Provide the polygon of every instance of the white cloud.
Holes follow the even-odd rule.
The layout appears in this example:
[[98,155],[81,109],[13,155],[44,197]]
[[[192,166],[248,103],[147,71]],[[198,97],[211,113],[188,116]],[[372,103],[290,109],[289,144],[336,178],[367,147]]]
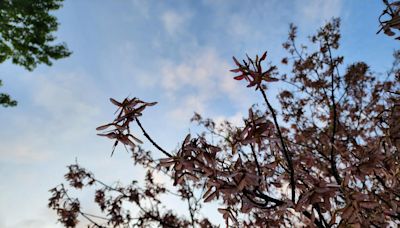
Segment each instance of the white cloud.
[[224,122],[225,121],[226,121],[230,122],[233,126],[240,127],[244,126],[243,119],[243,114],[239,112],[237,112],[237,113],[231,116],[218,116],[214,118],[214,121],[216,124],[218,126]]
[[312,28],[314,28],[316,24],[318,26],[324,24],[325,22],[333,17],[338,17],[341,13],[343,4],[342,0],[310,0],[306,2],[301,0],[302,1],[296,1],[295,7],[295,11],[298,15],[299,22],[303,26],[307,24],[313,26]]
[[170,115],[173,119],[177,121],[188,120],[192,117],[194,112],[200,113],[204,113],[205,111],[206,104],[208,99],[206,96],[187,96],[187,97],[182,100],[184,101],[180,101],[181,105],[177,108],[170,111]]
[[184,60],[185,62],[177,64],[167,62],[161,70],[161,85],[165,92],[179,107],[171,111],[171,115],[175,118],[182,120],[182,118],[188,118],[192,116],[194,111],[207,115],[212,114],[206,111],[208,104],[218,97],[223,97],[223,99],[230,99],[231,102],[239,107],[246,103],[245,87],[240,82],[233,80],[233,74],[228,70],[233,66],[229,66],[228,62],[217,55],[215,49],[203,49],[196,54]]
[[168,61],[162,68],[161,72],[162,78],[162,86],[166,91],[170,95],[174,94],[183,89],[192,88],[191,91],[198,92],[208,97],[211,97],[217,93],[235,93],[239,87],[238,82],[232,79],[233,74],[229,71],[231,67],[226,60],[219,57],[214,49],[203,49],[196,54],[186,59],[184,63],[174,64]]
[[190,14],[188,13],[180,13],[170,10],[168,10],[161,15],[161,19],[164,26],[164,28],[168,33],[169,35],[173,35],[182,31],[183,31],[184,28],[187,22],[190,18]]
[[252,104],[249,97],[252,94],[250,93],[252,89],[250,89],[246,87],[244,82],[235,80],[233,78],[234,74],[230,72],[228,72],[220,79],[219,86],[220,90],[236,105],[236,107],[241,109],[246,108],[250,105]]
[[150,15],[151,3],[149,1],[135,0],[131,0],[131,2],[134,8],[134,10],[140,12],[146,19],[150,17]]
[[[25,81],[30,87],[30,97],[33,106],[29,108],[28,99],[22,99],[15,115],[13,116],[7,116],[8,121],[2,125],[10,130],[0,134],[3,140],[2,146],[0,149],[1,161],[20,163],[31,163],[47,160],[56,156],[55,149],[61,144],[75,141],[94,133],[94,129],[96,125],[96,118],[99,114],[99,110],[96,105],[90,103],[94,95],[94,89],[89,89],[90,83],[86,80],[83,74],[69,74],[45,75],[36,75],[34,80],[30,78]],[[26,116],[28,109],[30,114]]]
[[211,49],[201,50],[201,52],[186,59],[184,63],[174,64],[168,61],[161,70],[162,80],[162,86],[167,92],[170,95],[174,94],[180,90],[190,87],[202,94],[206,92],[207,96],[212,96],[213,93],[218,92],[214,89],[217,85],[217,81],[225,75],[229,68],[227,66],[227,62],[218,57],[215,50]]
[[94,106],[90,104],[86,96],[90,96],[90,92],[80,83],[84,83],[88,86],[82,79],[86,75],[72,74],[53,75],[54,79],[49,79],[49,77],[39,77],[35,87],[35,91],[33,96],[33,100],[35,104],[45,109],[51,116],[54,120],[60,124],[65,123],[69,125],[74,121],[66,121],[65,118],[69,119],[73,118],[76,121],[84,121],[90,119],[92,115],[95,115],[98,111]]
[[236,15],[231,16],[229,22],[228,21],[229,24],[226,28],[229,34],[234,37],[238,37],[242,38],[250,35],[250,33],[253,37],[257,32],[256,30],[252,30],[252,27],[247,24],[240,15],[236,14]]
[[17,223],[17,224],[9,226],[4,227],[7,228],[18,228],[22,227],[27,228],[47,228],[62,227],[61,224],[57,224],[43,221],[43,220],[32,219],[28,219]]
[[50,152],[43,148],[43,142],[38,143],[37,141],[33,142],[29,140],[23,140],[24,143],[19,144],[14,141],[6,142],[4,146],[4,143],[0,152],[2,156],[2,160],[25,163],[27,162],[32,163],[30,162],[42,161],[46,160],[51,157]]

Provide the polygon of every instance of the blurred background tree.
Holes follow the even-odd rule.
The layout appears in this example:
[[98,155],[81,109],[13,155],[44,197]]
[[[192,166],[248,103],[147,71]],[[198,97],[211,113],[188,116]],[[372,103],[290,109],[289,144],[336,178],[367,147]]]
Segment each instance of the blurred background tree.
[[[58,25],[57,18],[49,12],[59,9],[62,5],[63,0],[0,0],[0,64],[10,59],[13,64],[19,65],[30,71],[36,68],[38,64],[52,65],[51,60],[55,60],[67,57],[71,54],[65,43],[53,44],[56,39],[53,33],[57,31]],[[5,107],[14,106],[18,103],[7,94],[0,93],[0,105]],[[1,79],[0,86],[2,86]]]

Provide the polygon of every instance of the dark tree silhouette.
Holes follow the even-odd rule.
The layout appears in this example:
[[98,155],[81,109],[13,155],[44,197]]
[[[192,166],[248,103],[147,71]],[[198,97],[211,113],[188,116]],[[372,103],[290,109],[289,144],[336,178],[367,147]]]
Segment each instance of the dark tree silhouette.
[[[178,150],[170,152],[162,148],[143,127],[140,118],[145,108],[157,104],[144,102],[136,98],[126,98],[121,102],[111,99],[118,109],[116,118],[110,123],[96,128],[104,133],[98,134],[115,140],[114,147],[119,143],[131,149],[133,162],[147,170],[144,187],[135,182],[126,186],[105,184],[78,164],[69,165],[65,177],[70,187],[79,189],[93,186],[96,190],[94,200],[104,214],[100,216],[89,214],[80,204],[79,199],[71,196],[66,185],[62,184],[50,190],[52,194],[48,206],[56,211],[60,222],[69,227],[74,227],[81,219],[85,219],[94,227],[144,227],[148,226],[171,227],[215,227],[208,219],[201,216],[200,209],[203,204],[217,200],[222,206],[218,209],[229,227],[379,227],[400,224],[400,124],[399,75],[400,51],[395,52],[393,66],[384,76],[377,76],[365,62],[356,62],[343,67],[344,56],[336,56],[335,52],[339,47],[339,19],[333,19],[311,36],[309,47],[296,44],[296,27],[291,24],[288,39],[283,45],[289,55],[280,62],[292,69],[286,73],[279,72],[277,66],[263,63],[268,57],[266,52],[259,56],[239,61],[234,57],[236,80],[246,82],[247,86],[259,92],[265,104],[253,105],[244,119],[244,127],[236,127],[227,121],[217,125],[214,121],[195,114],[192,120],[204,127],[204,132],[196,136],[187,135]],[[159,197],[166,193],[187,203],[188,215],[179,215],[165,208]],[[138,127],[146,138],[163,156],[157,159],[148,151],[143,150],[139,145],[143,142],[130,131],[133,126]],[[156,182],[152,176],[158,171],[169,177],[178,190],[173,191]],[[272,83],[283,88],[277,95],[277,104],[274,108],[269,88]],[[128,203],[133,204],[140,211],[135,214],[123,207]],[[215,143],[210,142],[211,135]]]
[[[64,43],[60,44],[53,44],[56,38],[53,33],[57,31],[58,25],[56,17],[50,14],[50,12],[59,9],[62,5],[63,0],[0,0],[0,64],[11,58],[12,63],[23,66],[27,70],[31,71],[39,64],[52,65],[51,59],[55,60],[68,57],[71,53]],[[10,106],[14,106],[18,103],[11,99],[9,95],[5,94],[0,94],[0,105],[5,107]]]

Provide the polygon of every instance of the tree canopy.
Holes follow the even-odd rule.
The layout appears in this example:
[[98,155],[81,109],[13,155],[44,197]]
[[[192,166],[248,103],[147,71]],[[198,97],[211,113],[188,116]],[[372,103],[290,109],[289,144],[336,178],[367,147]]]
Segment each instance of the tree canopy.
[[[243,61],[233,58],[236,68],[232,70],[235,80],[247,83],[247,87],[258,91],[264,103],[250,106],[247,117],[243,119],[244,127],[235,126],[227,121],[219,124],[196,113],[191,120],[204,127],[204,131],[195,136],[189,134],[182,140],[180,148],[169,152],[162,148],[143,127],[140,117],[145,109],[156,104],[156,102],[145,102],[137,98],[127,98],[122,101],[111,99],[112,104],[117,106],[117,115],[112,122],[98,127],[100,135],[114,140],[114,148],[120,143],[130,149],[134,163],[147,170],[144,186],[134,181],[128,186],[107,184],[96,178],[94,174],[77,164],[71,164],[65,177],[70,187],[61,184],[50,190],[51,195],[48,206],[56,211],[60,222],[67,227],[75,227],[81,218],[87,220],[91,227],[141,227],[148,226],[171,227],[217,227],[201,211],[202,206],[209,202],[217,202],[221,205],[218,210],[228,226],[239,227],[346,227],[383,227],[400,223],[400,109],[400,51],[395,51],[393,66],[382,77],[373,72],[366,62],[354,62],[344,66],[344,57],[335,54],[340,45],[340,19],[333,19],[310,36],[310,45],[298,45],[297,40],[297,27],[291,24],[287,41],[282,44],[289,55],[281,60],[282,67],[265,63],[268,58],[267,51],[254,58],[247,57]],[[79,200],[70,194],[69,188],[81,189],[95,187],[94,200],[104,214],[94,215],[84,209]],[[159,198],[163,195],[180,198],[188,206],[187,215],[179,215],[169,209]],[[136,127],[142,131],[143,135],[162,155],[160,159],[141,147],[142,139],[132,134],[131,127]],[[154,179],[156,172],[168,176],[177,190],[169,189]],[[279,105],[274,105],[269,90],[272,85],[282,88],[275,99]],[[135,214],[123,206],[133,204],[139,212]],[[279,69],[290,68],[286,73]]]
[[[57,31],[58,25],[57,18],[50,12],[61,8],[63,0],[0,0],[0,64],[9,59],[14,63],[21,66],[30,71],[32,71],[39,64],[52,65],[51,60],[55,60],[67,57],[71,54],[65,43],[58,44],[54,44],[56,38],[53,33]],[[4,106],[14,106],[18,103],[12,100],[8,94],[0,94],[0,104]]]

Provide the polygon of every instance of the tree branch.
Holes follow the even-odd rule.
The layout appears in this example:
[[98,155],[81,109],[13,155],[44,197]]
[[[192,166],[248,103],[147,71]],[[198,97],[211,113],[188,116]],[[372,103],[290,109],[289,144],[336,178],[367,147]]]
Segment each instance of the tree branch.
[[331,78],[331,97],[330,95],[332,111],[330,112],[333,112],[332,129],[332,134],[330,142],[331,143],[330,158],[331,167],[333,175],[337,183],[340,185],[342,181],[337,169],[336,165],[335,156],[335,149],[334,147],[337,124],[337,111],[334,92],[335,91],[334,82],[334,64],[332,59],[332,55],[330,46],[328,43],[328,48],[330,63],[330,67],[332,67]]
[[271,112],[273,118],[274,124],[277,129],[279,139],[282,147],[283,153],[288,164],[289,172],[290,176],[291,190],[291,198],[293,203],[295,203],[295,188],[296,188],[295,184],[294,169],[291,156],[290,156],[283,138],[277,119],[275,111],[268,100],[264,90],[261,88],[260,90],[266,103],[268,107]]
[[165,155],[169,157],[173,157],[173,156],[158,145],[148,134],[142,126],[141,123],[138,118],[135,118],[136,122],[141,129],[143,133],[143,134],[155,147]]
[[253,156],[256,164],[258,174],[260,177],[260,179],[262,175],[259,163],[255,152],[254,147],[251,142],[250,145],[252,153]]

